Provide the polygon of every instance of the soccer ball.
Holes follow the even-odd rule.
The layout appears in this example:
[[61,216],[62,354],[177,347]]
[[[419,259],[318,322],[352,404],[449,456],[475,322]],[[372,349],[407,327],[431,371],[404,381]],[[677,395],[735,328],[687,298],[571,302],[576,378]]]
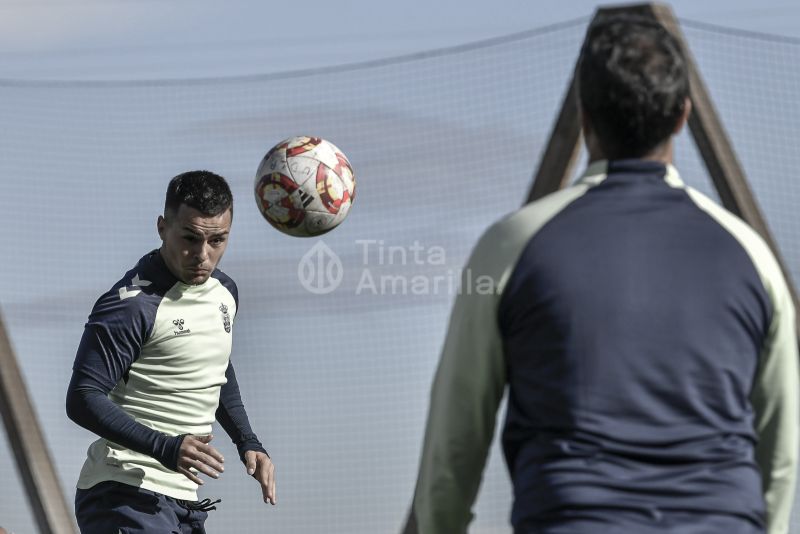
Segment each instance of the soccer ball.
[[348,214],[355,195],[355,180],[353,170],[347,158],[334,144],[317,137],[306,137],[300,136],[284,140],[271,149],[261,161],[256,174],[254,188],[256,203],[263,217],[276,229],[291,236],[310,237],[324,234],[339,225]]

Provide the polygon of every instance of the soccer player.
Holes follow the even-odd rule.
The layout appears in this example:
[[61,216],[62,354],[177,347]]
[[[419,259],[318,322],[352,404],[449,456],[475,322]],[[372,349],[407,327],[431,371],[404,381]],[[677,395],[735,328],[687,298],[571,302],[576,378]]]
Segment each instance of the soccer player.
[[418,479],[407,532],[450,534],[465,533],[493,434],[497,409],[506,388],[509,396],[501,443],[515,492],[511,520],[516,534],[787,533],[798,460],[798,358],[794,305],[778,264],[765,242],[742,221],[684,183],[672,165],[673,137],[686,123],[690,110],[686,62],[678,42],[662,26],[635,18],[613,17],[590,26],[577,71],[584,135],[591,162],[578,184],[532,203],[493,225],[481,238],[466,265],[472,280],[484,275],[494,282],[494,292],[465,287],[457,298],[433,387]]
[[234,442],[247,472],[260,483],[264,502],[276,503],[274,466],[249,424],[230,359],[232,330],[238,307],[238,290],[232,279],[216,268],[226,249],[232,220],[232,194],[224,178],[207,171],[191,171],[177,176],[169,182],[163,216],[158,216],[157,229],[163,245],[147,254],[97,301],[87,323],[76,356],[66,401],[67,414],[72,420],[101,437],[91,445],[78,482],[75,505],[78,525],[84,534],[112,533],[204,533],[204,521],[215,502],[197,500],[196,488],[204,483],[201,475],[217,479],[224,470],[222,455],[211,444],[211,425],[215,418]]

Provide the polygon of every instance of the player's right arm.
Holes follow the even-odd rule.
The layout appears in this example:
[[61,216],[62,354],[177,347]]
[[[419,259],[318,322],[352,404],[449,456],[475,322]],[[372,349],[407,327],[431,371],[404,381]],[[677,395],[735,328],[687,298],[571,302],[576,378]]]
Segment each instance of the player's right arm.
[[108,398],[108,394],[125,375],[139,355],[142,346],[152,330],[154,311],[148,308],[145,298],[139,301],[134,298],[123,298],[113,289],[98,300],[85,327],[74,362],[73,371],[66,398],[66,411],[69,418],[81,426],[107,440],[154,458],[167,468],[180,472],[199,484],[203,482],[188,470],[192,467],[214,478],[222,469],[222,457],[208,442],[211,438],[191,436],[170,436],[142,425]]
[[756,417],[756,429],[759,439],[756,449],[756,458],[762,474],[764,495],[767,508],[767,525],[769,534],[787,534],[794,497],[798,464],[798,391],[799,387],[798,352],[795,312],[791,295],[776,262],[770,262],[771,269],[764,269],[767,276],[767,289],[773,303],[772,320],[761,358],[751,397]]

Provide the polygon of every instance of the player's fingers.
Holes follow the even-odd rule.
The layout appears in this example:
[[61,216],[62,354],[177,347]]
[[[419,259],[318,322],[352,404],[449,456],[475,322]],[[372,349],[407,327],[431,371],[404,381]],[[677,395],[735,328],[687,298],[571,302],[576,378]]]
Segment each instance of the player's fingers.
[[192,468],[193,467],[198,471],[204,474],[213,478],[219,478],[219,472],[213,468],[205,463],[201,459],[195,458],[190,458],[186,460]]
[[267,503],[271,502],[270,501],[270,496],[268,487],[268,483],[265,481],[261,481],[262,494],[264,502]]
[[203,445],[198,445],[198,450],[212,458],[217,462],[224,463],[224,458],[220,452],[214,447],[210,445],[205,444]]
[[244,458],[247,465],[247,475],[254,475],[256,471],[256,460],[257,456],[249,451],[245,453]]
[[274,465],[271,465],[270,470],[270,481],[269,485],[271,502],[274,506],[277,502],[276,485],[276,480],[274,470]]
[[199,485],[203,485],[204,484],[202,480],[193,473],[190,470],[183,467],[178,467],[178,471],[184,475],[189,479],[195,483]]
[[266,461],[260,465],[259,480],[262,487],[262,492],[265,503],[270,503],[274,505],[275,503],[274,486],[275,488],[274,479],[274,466],[270,461]]
[[216,471],[220,473],[224,471],[224,467],[222,461],[218,459],[222,457],[218,453],[215,455],[208,454],[204,449],[198,449],[192,456],[192,458],[210,467]]
[[210,435],[199,436],[195,436],[196,438],[197,439],[203,443],[207,444],[208,443],[213,439],[213,435],[209,434]]

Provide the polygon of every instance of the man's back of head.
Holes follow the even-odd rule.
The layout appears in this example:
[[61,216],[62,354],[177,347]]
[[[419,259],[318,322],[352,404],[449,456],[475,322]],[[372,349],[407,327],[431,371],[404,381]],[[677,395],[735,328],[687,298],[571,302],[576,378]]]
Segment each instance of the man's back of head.
[[670,139],[680,125],[688,104],[689,86],[686,61],[679,42],[659,24],[650,20],[628,16],[610,16],[594,22],[588,30],[577,72],[581,108],[584,115],[584,127],[593,135],[604,158],[609,159],[641,158],[651,153]]

